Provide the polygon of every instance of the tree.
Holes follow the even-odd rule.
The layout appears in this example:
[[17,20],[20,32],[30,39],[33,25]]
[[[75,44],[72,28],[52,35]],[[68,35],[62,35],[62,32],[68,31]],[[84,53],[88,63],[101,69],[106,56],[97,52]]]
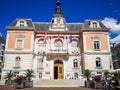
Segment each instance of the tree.
[[104,70],[103,74],[105,78],[106,81],[109,76],[110,78],[109,71],[108,70]]
[[5,81],[5,85],[11,85],[12,84],[12,80],[11,80],[15,75],[15,73],[11,71],[9,72],[5,75],[5,79],[8,79],[6,80]]
[[89,82],[89,76],[90,78],[91,72],[87,69],[85,69],[83,73],[84,75],[87,79]]
[[32,77],[34,77],[34,71],[31,69],[27,69],[25,74],[27,79],[30,80],[31,80]]
[[10,70],[11,71],[7,73],[5,77],[6,78],[9,80],[11,80],[12,77],[15,76],[15,73]]
[[27,69],[25,75],[26,75],[26,79],[27,79],[25,82],[25,87],[28,88],[32,88],[33,86],[33,80],[32,82],[31,78],[34,77],[34,71],[31,69]]

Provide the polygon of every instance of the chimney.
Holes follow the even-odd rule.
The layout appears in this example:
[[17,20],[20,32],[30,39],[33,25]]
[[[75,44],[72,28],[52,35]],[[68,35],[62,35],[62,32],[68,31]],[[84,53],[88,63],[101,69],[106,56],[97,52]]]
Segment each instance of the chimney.
[[115,48],[117,44],[115,43],[113,43],[113,47]]

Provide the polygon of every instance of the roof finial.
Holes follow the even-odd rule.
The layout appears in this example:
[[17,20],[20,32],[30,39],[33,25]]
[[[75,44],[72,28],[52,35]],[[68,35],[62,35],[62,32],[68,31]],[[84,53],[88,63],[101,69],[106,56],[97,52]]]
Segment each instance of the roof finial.
[[60,1],[57,1],[56,4],[58,6],[62,5],[61,4]]
[[57,7],[55,9],[55,13],[58,14],[62,14],[60,5],[61,5],[60,1],[57,1],[56,4]]

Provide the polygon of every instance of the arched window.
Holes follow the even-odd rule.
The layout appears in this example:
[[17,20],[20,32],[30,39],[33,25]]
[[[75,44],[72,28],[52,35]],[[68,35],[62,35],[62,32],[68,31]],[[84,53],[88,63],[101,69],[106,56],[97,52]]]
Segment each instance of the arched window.
[[101,67],[101,58],[97,57],[95,63],[96,63],[96,67]]
[[97,28],[97,23],[95,22],[93,22],[92,25],[93,28]]
[[47,44],[44,44],[44,39],[39,39],[38,42],[38,47],[43,47]]
[[61,39],[56,39],[54,43],[56,51],[57,50],[62,50],[63,47],[63,43]]
[[71,45],[71,47],[78,47],[78,41],[75,39],[73,39]]
[[73,61],[73,68],[78,68],[78,61],[79,60],[75,59]]
[[20,67],[21,58],[20,57],[16,57],[15,62],[15,67]]

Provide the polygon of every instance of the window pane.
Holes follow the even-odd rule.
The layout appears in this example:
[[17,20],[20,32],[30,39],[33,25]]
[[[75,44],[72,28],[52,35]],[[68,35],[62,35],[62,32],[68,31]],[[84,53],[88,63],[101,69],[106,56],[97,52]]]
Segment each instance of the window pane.
[[20,21],[20,27],[24,27],[24,21]]
[[17,56],[15,63],[15,67],[20,67],[20,59],[22,58],[18,57]]
[[18,49],[22,49],[22,44],[23,40],[17,40],[17,43],[16,48]]
[[100,49],[99,41],[94,41],[94,49]]

